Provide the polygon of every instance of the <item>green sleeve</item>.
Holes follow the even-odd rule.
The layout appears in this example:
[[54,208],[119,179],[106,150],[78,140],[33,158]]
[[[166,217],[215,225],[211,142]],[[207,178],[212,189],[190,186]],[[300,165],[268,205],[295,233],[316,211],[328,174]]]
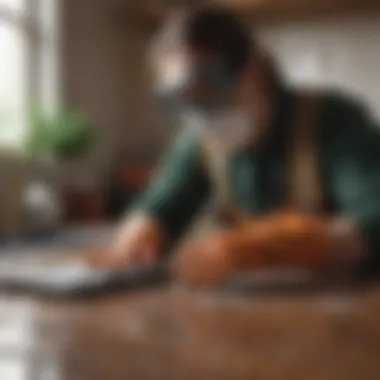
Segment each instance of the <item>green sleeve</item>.
[[152,216],[160,222],[168,234],[171,239],[177,238],[184,230],[188,225],[198,209],[203,204],[209,193],[209,183],[205,172],[199,159],[199,143],[197,138],[193,133],[186,131],[177,138],[171,151],[165,158],[158,172],[151,181],[147,189],[139,198],[130,211],[133,212],[141,212]]
[[328,108],[326,124],[325,149],[326,169],[329,174],[328,180],[333,201],[341,215],[356,221],[362,230],[367,242],[369,250],[364,267],[365,272],[380,273],[380,131],[368,111],[353,101],[340,99],[332,102]]

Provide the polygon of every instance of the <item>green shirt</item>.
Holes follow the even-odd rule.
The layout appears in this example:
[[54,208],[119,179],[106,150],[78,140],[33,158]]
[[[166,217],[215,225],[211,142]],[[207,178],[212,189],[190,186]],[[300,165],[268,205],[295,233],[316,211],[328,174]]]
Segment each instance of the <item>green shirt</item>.
[[[326,209],[331,215],[347,217],[358,222],[369,243],[370,253],[366,265],[370,269],[380,269],[380,134],[366,109],[352,99],[338,94],[326,93],[323,98],[318,137],[316,142],[320,169],[322,176]],[[198,138],[189,130],[179,136],[157,175],[133,207],[133,211],[141,211],[149,214],[158,219],[171,236],[176,237],[183,232],[199,208],[210,196],[212,185],[206,170],[200,159]],[[278,209],[285,201],[285,143],[292,127],[295,107],[295,94],[292,90],[280,91],[278,98],[272,136],[259,151],[250,151],[231,157],[228,163],[228,170],[234,200],[239,207],[255,215]]]

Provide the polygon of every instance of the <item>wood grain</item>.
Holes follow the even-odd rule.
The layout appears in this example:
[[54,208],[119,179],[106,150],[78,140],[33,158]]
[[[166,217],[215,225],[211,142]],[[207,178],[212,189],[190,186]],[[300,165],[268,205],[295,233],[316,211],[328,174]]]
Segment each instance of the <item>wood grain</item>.
[[171,285],[165,288],[84,302],[47,303],[37,299],[0,297],[0,379],[3,360],[10,360],[16,365],[23,365],[27,372],[27,379],[45,379],[46,373],[59,380],[186,379],[228,379],[355,380],[372,380],[378,378],[380,347],[380,288],[376,286],[316,294],[262,296],[258,294],[249,297],[231,296],[217,292],[193,291]]

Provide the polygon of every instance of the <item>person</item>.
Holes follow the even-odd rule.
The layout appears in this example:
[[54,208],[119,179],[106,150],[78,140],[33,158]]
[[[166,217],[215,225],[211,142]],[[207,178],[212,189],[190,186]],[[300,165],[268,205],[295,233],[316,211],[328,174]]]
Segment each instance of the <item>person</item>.
[[[147,189],[129,211],[118,232],[114,247],[108,257],[108,264],[132,266],[156,263],[164,254],[165,242],[169,239],[173,241],[182,236],[197,213],[212,195],[217,186],[205,164],[205,141],[212,141],[225,160],[225,171],[230,187],[230,200],[247,217],[239,222],[224,223],[218,230],[185,245],[180,250],[176,268],[181,278],[191,284],[217,284],[240,271],[268,266],[290,266],[323,269],[330,268],[354,269],[361,273],[376,273],[380,266],[380,139],[374,121],[366,107],[350,95],[328,90],[302,97],[302,91],[285,83],[272,60],[251,36],[250,30],[225,9],[208,7],[178,17],[159,39],[154,63],[158,92],[179,118],[183,128],[161,168]],[[288,165],[291,153],[298,152],[298,162],[310,164],[311,148],[315,148],[315,168],[309,172],[320,173],[320,180],[313,183],[312,190],[321,185],[318,209],[299,206],[289,200],[288,167],[294,175],[295,167]],[[316,124],[309,140],[313,143],[299,152],[292,144],[297,118],[303,118],[306,124]],[[304,173],[293,187],[299,199],[307,197],[309,176]]]

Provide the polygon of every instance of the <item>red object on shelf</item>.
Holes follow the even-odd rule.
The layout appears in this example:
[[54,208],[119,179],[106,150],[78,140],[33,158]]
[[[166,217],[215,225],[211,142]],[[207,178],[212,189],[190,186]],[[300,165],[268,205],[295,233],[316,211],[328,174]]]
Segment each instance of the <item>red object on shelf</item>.
[[122,180],[123,187],[130,190],[135,190],[139,189],[147,184],[152,174],[152,170],[151,168],[143,167],[136,167],[134,168],[129,168],[124,172]]
[[103,196],[100,192],[81,190],[73,190],[68,192],[64,195],[65,203],[65,217],[66,221],[73,222],[73,221],[80,222],[95,222],[103,220],[106,218],[105,203]]

